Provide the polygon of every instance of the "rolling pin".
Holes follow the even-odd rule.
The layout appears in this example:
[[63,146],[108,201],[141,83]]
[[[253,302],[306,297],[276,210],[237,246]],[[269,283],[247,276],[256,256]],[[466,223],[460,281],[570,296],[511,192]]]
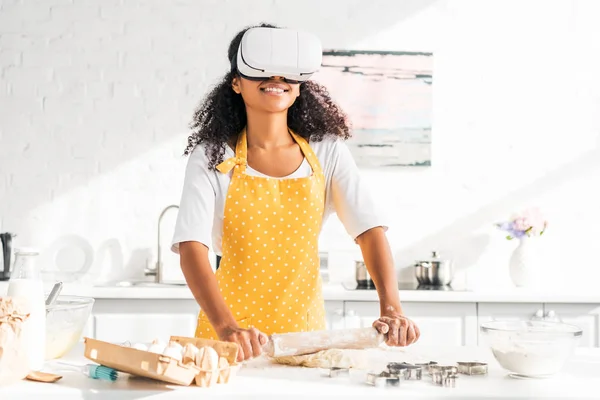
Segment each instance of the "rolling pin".
[[268,356],[272,357],[293,356],[313,353],[324,350],[333,349],[361,349],[378,347],[385,340],[385,336],[372,327],[364,328],[336,330],[328,330],[279,334],[272,334],[269,338],[268,342],[263,346],[263,350]]

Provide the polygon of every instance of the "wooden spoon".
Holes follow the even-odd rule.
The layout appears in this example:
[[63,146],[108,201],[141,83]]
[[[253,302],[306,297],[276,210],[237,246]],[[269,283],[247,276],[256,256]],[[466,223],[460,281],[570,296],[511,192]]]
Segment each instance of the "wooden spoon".
[[26,377],[27,380],[46,383],[53,383],[63,378],[61,375],[52,374],[39,371],[31,371]]

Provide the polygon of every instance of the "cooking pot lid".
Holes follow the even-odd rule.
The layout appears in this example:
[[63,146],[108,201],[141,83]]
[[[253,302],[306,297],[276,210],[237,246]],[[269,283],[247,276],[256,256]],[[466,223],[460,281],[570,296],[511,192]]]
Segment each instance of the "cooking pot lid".
[[430,257],[423,260],[421,261],[441,261],[441,259],[438,252],[436,251],[432,251]]

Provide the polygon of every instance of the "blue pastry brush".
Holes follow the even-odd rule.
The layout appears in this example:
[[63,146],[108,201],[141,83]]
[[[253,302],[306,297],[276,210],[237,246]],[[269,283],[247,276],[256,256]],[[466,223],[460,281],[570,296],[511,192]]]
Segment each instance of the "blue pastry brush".
[[92,364],[78,365],[58,361],[59,364],[69,366],[79,371],[85,375],[93,379],[97,379],[111,381],[115,381],[118,377],[118,373],[115,369],[101,365]]

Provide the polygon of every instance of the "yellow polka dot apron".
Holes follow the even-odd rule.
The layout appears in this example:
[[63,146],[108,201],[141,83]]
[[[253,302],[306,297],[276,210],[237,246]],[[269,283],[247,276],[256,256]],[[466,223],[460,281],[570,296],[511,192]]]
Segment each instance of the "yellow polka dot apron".
[[[309,177],[280,179],[246,175],[247,159],[247,138],[245,128],[239,135],[236,147],[236,155],[216,167],[222,174],[233,171],[225,203],[222,246],[223,254],[216,275],[220,291],[240,328],[254,327],[267,334],[319,330],[326,329],[324,304],[322,293],[318,249],[318,237],[321,228],[325,194],[325,180],[320,163],[306,140],[290,131],[312,169],[313,173]],[[195,337],[218,339],[206,315],[200,310]]]

